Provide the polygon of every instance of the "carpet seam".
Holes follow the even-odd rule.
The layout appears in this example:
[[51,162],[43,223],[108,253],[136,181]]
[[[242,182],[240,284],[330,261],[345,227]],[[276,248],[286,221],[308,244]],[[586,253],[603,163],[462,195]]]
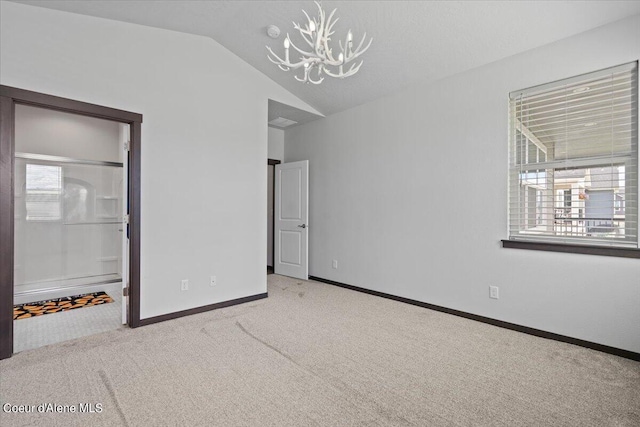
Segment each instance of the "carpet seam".
[[110,382],[104,370],[99,370],[98,372],[101,379],[114,403],[118,413],[123,423],[123,425],[129,427],[129,424],[123,412],[116,395]]

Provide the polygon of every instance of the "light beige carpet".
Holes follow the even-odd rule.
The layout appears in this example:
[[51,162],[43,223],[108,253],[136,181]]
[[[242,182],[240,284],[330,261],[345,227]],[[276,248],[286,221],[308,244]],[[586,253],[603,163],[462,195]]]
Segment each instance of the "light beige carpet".
[[118,426],[604,426],[640,426],[640,363],[567,344],[534,337],[418,307],[326,285],[270,275],[268,299],[135,329],[122,329],[21,353],[0,363],[0,402],[17,405],[101,403],[102,413],[0,414],[1,426]]

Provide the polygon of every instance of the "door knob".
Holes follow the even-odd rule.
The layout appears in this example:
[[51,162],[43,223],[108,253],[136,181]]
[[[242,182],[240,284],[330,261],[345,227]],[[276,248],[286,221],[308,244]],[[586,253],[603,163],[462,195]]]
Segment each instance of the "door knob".
[[303,225],[298,225],[298,227],[303,228],[303,229],[307,227],[306,224],[301,224]]

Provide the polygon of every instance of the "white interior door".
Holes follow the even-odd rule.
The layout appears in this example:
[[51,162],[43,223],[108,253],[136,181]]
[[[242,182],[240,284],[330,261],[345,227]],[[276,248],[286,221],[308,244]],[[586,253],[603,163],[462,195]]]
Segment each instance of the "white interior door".
[[122,167],[123,174],[121,194],[122,224],[121,223],[122,235],[122,256],[121,260],[122,294],[122,324],[127,324],[128,305],[129,299],[125,294],[125,288],[127,288],[129,283],[129,259],[128,204],[128,170],[130,129],[128,124],[122,124],[120,127],[121,152],[123,168]]
[[275,240],[274,267],[274,273],[308,280],[308,160],[301,161],[276,165],[275,174],[275,213],[274,236]]

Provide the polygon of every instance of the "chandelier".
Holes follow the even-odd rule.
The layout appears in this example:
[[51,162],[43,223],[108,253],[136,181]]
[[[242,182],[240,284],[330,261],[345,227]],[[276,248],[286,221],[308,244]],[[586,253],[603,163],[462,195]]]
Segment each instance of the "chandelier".
[[[315,1],[318,11],[318,17],[311,19],[307,13],[303,11],[308,21],[304,28],[294,22],[294,29],[298,30],[303,40],[310,47],[309,52],[296,46],[292,41],[288,32],[284,41],[284,60],[279,56],[267,45],[268,59],[284,71],[295,70],[302,67],[304,71],[303,77],[294,76],[298,81],[306,83],[320,84],[324,79],[323,75],[338,78],[343,78],[351,76],[358,72],[363,62],[361,59],[359,63],[351,63],[366,51],[371,45],[372,37],[364,47],[366,32],[355,50],[353,48],[353,35],[350,29],[344,41],[339,41],[340,51],[336,58],[329,44],[331,37],[334,33],[333,27],[339,18],[332,19],[337,9],[333,10],[327,19],[326,14],[319,3]],[[298,62],[290,62],[290,47],[301,55]],[[312,79],[312,73],[316,77]]]

